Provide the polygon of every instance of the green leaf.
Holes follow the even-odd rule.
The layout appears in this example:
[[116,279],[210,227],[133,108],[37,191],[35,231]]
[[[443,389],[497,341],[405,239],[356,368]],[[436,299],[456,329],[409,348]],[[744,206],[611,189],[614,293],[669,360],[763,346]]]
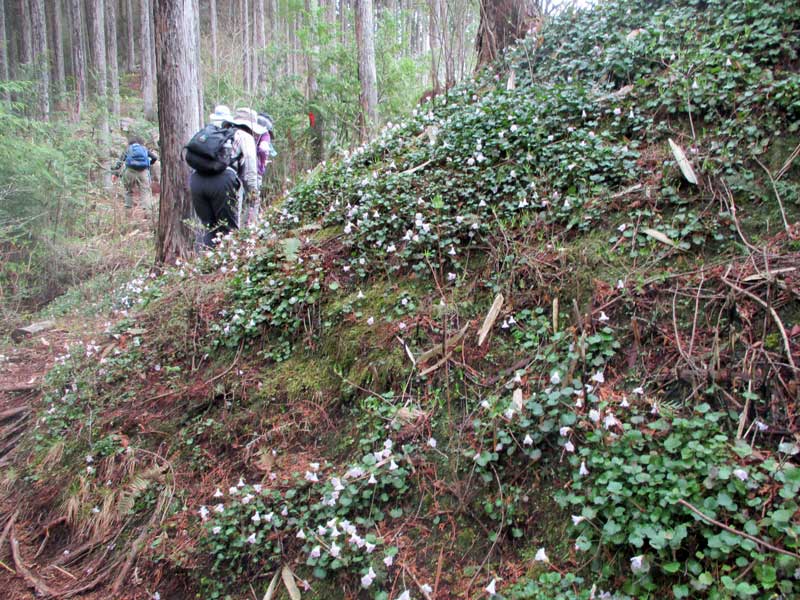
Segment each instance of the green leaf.
[[661,568],[666,572],[672,574],[677,573],[681,567],[681,563],[677,562],[672,562],[664,564]]

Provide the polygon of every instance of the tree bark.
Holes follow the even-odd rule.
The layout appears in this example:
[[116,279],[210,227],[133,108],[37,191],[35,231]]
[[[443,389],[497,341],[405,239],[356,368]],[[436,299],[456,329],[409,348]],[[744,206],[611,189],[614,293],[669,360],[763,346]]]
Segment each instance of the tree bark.
[[[5,0],[0,0],[0,79],[4,82],[9,81],[9,60],[5,21]],[[4,90],[2,96],[4,101],[10,101],[10,94],[8,90]]]
[[185,225],[185,221],[192,218],[193,211],[188,183],[189,179],[189,169],[182,157],[183,147],[200,126],[197,96],[199,84],[195,50],[192,45],[195,22],[193,0],[155,0],[154,16],[157,62],[158,109],[159,118],[160,150],[162,163],[160,205],[157,235],[157,247],[156,262],[161,263],[173,263],[179,258],[184,258],[191,252],[194,236],[191,230]]
[[105,0],[105,28],[108,72],[107,73],[110,86],[111,102],[111,112],[117,119],[120,114],[120,92],[117,37],[117,12],[116,7],[118,0]]
[[64,57],[63,16],[62,0],[54,0],[51,5],[49,30],[51,35],[49,39],[51,48],[50,54],[52,59],[51,70],[51,89],[53,100],[61,100],[66,90],[65,86],[66,74]]
[[370,138],[378,121],[377,108],[377,82],[374,39],[374,17],[372,0],[356,0],[356,37],[358,52],[358,71],[360,86],[360,104],[361,108],[360,129],[361,142],[365,142]]
[[107,68],[105,36],[105,19],[104,0],[89,0],[87,6],[89,11],[88,18],[90,28],[92,63],[93,67],[92,72],[93,87],[99,110],[99,139],[103,185],[106,190],[111,189],[111,176],[109,163],[110,157],[110,136],[108,112]]
[[31,12],[31,33],[33,42],[34,60],[37,73],[37,116],[45,121],[49,120],[50,106],[50,73],[44,0],[31,0],[30,8]]
[[437,95],[441,89],[439,76],[442,50],[440,30],[440,12],[439,5],[442,0],[429,0],[429,20],[428,37],[431,56],[431,87],[433,95]]
[[218,55],[217,32],[217,5],[216,0],[209,0],[210,25],[211,45],[211,49],[213,70],[215,75],[218,73]]
[[253,92],[252,81],[251,61],[250,28],[250,17],[249,4],[248,0],[240,0],[242,31],[239,39],[242,41],[242,51],[243,87],[246,93]]
[[524,35],[526,22],[535,12],[531,0],[479,0],[480,10],[480,22],[476,41],[477,61],[476,69],[478,69],[496,60],[502,51]]
[[258,93],[263,91],[264,85],[267,80],[267,68],[265,52],[266,42],[266,34],[265,9],[264,0],[254,0],[254,51],[255,57],[254,80],[254,90]]
[[134,19],[135,18],[132,0],[125,0],[126,13],[125,17],[126,23],[126,31],[127,35],[126,44],[126,69],[128,73],[136,71],[136,51]]
[[19,44],[18,58],[21,69],[26,75],[25,71],[31,64],[33,57],[33,48],[32,33],[29,0],[17,0],[19,21],[15,23],[18,34]]
[[151,27],[151,21],[150,0],[140,0],[141,14],[141,49],[140,53],[142,62],[141,74],[142,80],[142,92],[144,104],[144,110],[145,118],[149,120],[153,120],[155,116],[154,103],[154,66],[152,62],[152,55],[150,50],[151,40],[154,36]]
[[86,57],[84,51],[82,4],[82,0],[70,0],[70,17],[72,44],[71,50],[73,70],[73,75],[75,82],[75,90],[76,116],[80,116],[87,99]]

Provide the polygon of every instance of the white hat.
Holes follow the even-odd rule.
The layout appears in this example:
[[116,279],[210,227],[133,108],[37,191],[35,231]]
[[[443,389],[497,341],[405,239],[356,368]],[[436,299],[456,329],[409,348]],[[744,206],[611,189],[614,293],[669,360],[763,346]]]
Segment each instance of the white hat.
[[214,110],[214,111],[209,117],[209,121],[216,126],[220,126],[224,122],[230,122],[233,118],[231,113],[230,108],[225,105],[217,105]]
[[267,131],[266,128],[258,123],[258,115],[252,108],[238,108],[232,119],[226,119],[226,121],[235,125],[239,125],[248,128],[253,134],[257,136],[261,135]]

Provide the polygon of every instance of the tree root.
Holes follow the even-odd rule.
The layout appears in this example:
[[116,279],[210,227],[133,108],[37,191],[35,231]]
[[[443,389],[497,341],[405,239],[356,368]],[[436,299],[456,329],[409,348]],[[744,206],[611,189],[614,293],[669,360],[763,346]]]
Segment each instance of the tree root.
[[52,590],[41,580],[37,577],[25,566],[20,553],[18,540],[16,538],[16,530],[12,523],[11,528],[10,537],[12,553],[17,572],[27,583],[31,587],[35,589],[37,593],[45,597],[58,595],[58,593]]

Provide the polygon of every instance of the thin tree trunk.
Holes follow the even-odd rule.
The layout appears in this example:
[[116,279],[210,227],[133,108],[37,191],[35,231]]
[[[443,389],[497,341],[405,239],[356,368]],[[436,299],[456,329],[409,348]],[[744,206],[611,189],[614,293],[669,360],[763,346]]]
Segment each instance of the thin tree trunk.
[[502,50],[524,35],[524,31],[526,20],[535,13],[533,3],[529,0],[479,0],[480,12],[480,23],[476,41],[477,61],[476,69],[494,61],[500,54]]
[[242,28],[241,34],[239,38],[242,42],[242,68],[243,70],[242,83],[245,93],[249,93],[252,91],[251,72],[250,31],[249,6],[248,0],[240,0],[240,12]]
[[151,40],[154,36],[151,27],[151,21],[150,0],[140,0],[141,14],[141,54],[142,66],[141,70],[142,84],[142,92],[144,104],[144,110],[145,118],[149,120],[153,120],[155,116],[154,103],[154,67],[150,50]]
[[116,5],[118,0],[105,0],[105,28],[108,72],[107,74],[110,85],[111,103],[111,112],[117,119],[120,114],[120,93],[117,36],[117,16]]
[[107,69],[105,35],[105,19],[104,0],[89,0],[88,4],[89,14],[87,15],[90,29],[92,62],[93,66],[92,73],[93,86],[99,110],[99,129],[101,164],[103,184],[106,190],[111,189],[111,176],[109,164],[110,138],[108,111]]
[[174,263],[177,259],[186,257],[191,252],[194,236],[185,223],[194,213],[188,186],[189,170],[181,155],[185,142],[200,128],[200,117],[197,92],[199,88],[197,56],[193,43],[195,24],[193,0],[155,0],[154,20],[157,55],[157,74],[160,150],[162,163],[160,209],[157,233],[157,245],[156,262],[161,263]]
[[29,0],[18,0],[18,8],[19,20],[15,23],[19,38],[19,62],[23,72],[29,67],[33,59],[33,46],[31,20]]
[[441,56],[440,15],[441,12],[439,7],[441,0],[428,0],[429,10],[429,28],[428,33],[429,45],[431,56],[431,88],[434,95],[438,94],[441,89],[439,77]]
[[63,48],[64,48],[63,25],[63,13],[62,0],[53,0],[52,4],[45,4],[52,9],[48,12],[50,18],[48,26],[50,36],[49,40],[51,61],[51,100],[56,101],[62,99],[65,92],[65,86],[66,74]]
[[136,71],[136,54],[135,50],[136,46],[135,39],[134,15],[133,0],[125,0],[126,12],[126,26],[127,32],[126,55],[126,69],[128,73]]
[[265,11],[264,0],[254,0],[255,17],[254,22],[254,31],[255,39],[254,48],[256,59],[255,80],[255,91],[259,92],[263,91],[265,82],[267,81],[267,68],[265,52],[266,44],[266,36]]
[[218,56],[217,33],[217,5],[216,0],[209,0],[210,24],[211,48],[213,71],[215,75],[217,74],[219,69]]
[[194,37],[193,42],[195,50],[197,89],[197,100],[200,119],[202,121],[204,113],[204,100],[203,85],[202,62],[201,45],[202,39],[200,25],[200,0],[194,0],[193,12],[194,18]]
[[70,15],[72,46],[71,50],[73,70],[73,76],[75,81],[76,109],[76,115],[80,116],[87,99],[86,57],[84,52],[83,37],[83,31],[82,0],[70,0]]
[[50,106],[50,72],[47,39],[46,18],[44,0],[31,0],[30,8],[31,12],[32,35],[34,55],[34,61],[37,72],[37,116],[44,120],[49,120]]
[[[8,63],[9,59],[8,55],[6,29],[5,22],[5,0],[0,0],[0,79],[4,82],[9,81],[9,67]],[[3,90],[2,99],[7,102],[10,101],[10,94],[8,90]]]
[[369,0],[356,0],[356,38],[358,50],[358,71],[361,91],[360,96],[361,113],[360,134],[362,143],[370,138],[378,119],[377,112],[377,80],[375,58],[373,1]]

